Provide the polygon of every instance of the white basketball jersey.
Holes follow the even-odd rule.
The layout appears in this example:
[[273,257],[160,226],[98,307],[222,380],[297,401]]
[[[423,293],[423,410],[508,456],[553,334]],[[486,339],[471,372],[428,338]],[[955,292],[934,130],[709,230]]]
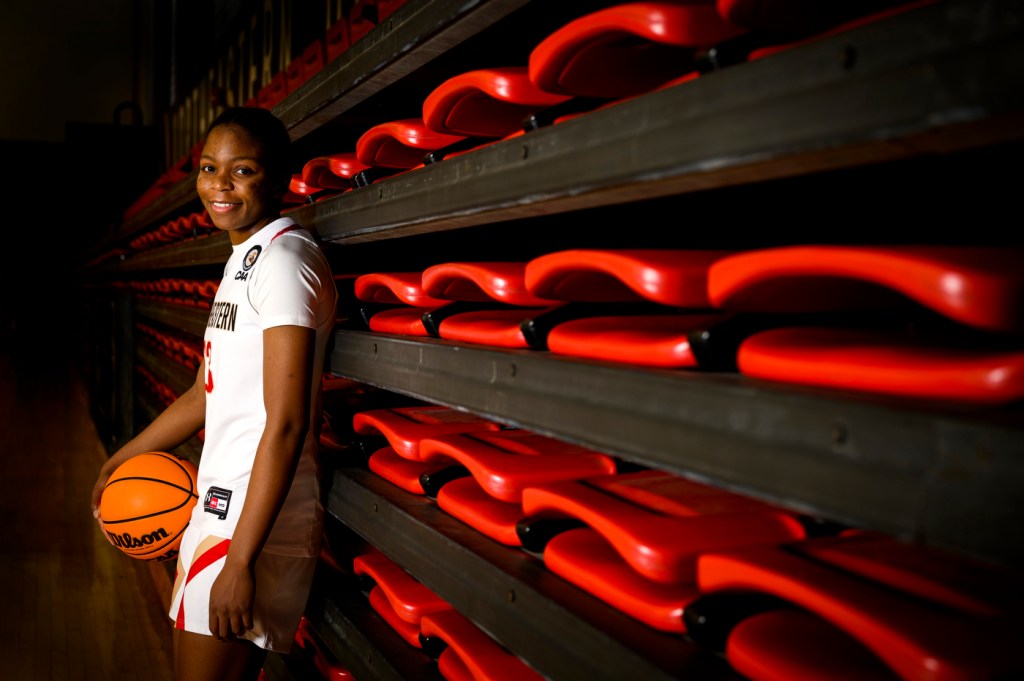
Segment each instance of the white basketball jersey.
[[320,549],[323,515],[318,489],[317,460],[319,423],[321,418],[321,382],[325,351],[335,320],[337,293],[328,262],[311,235],[286,217],[271,223],[233,249],[211,309],[204,340],[206,371],[206,409],[205,438],[198,476],[199,499],[190,521],[205,533],[231,538],[244,502],[257,447],[267,420],[263,397],[263,330],[276,326],[293,325],[316,329],[311,422],[293,484],[263,551],[293,555],[317,555]]

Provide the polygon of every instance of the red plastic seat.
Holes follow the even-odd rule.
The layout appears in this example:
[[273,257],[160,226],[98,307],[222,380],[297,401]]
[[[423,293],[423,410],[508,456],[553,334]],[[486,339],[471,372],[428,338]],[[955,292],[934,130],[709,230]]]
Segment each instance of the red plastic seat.
[[437,639],[447,644],[438,658],[438,668],[446,679],[473,679],[477,681],[543,681],[543,677],[518,657],[507,650],[458,611],[452,609],[425,615],[421,620],[421,632],[425,637]]
[[[658,583],[681,583],[694,580],[697,556],[727,546],[738,547],[765,543],[776,544],[803,538],[805,530],[794,516],[765,504],[725,492],[715,494],[678,476],[667,478],[653,471],[577,481],[560,482],[530,487],[523,491],[522,504],[525,514],[556,513],[577,518],[598,532],[638,574]],[[648,489],[646,497],[633,494],[625,498],[617,495],[619,489],[637,486],[645,481],[655,483],[659,487]],[[652,508],[640,500],[663,498]],[[667,512],[683,510],[691,502],[692,510],[678,515]],[[700,508],[716,510],[701,512]]]
[[351,44],[348,20],[345,16],[334,22],[327,30],[325,34],[325,49],[326,55],[325,62],[328,63],[332,61],[348,50]]
[[353,417],[353,427],[356,433],[364,435],[383,435],[400,456],[416,461],[422,461],[419,451],[419,442],[425,438],[448,434],[503,429],[501,425],[470,413],[442,406],[428,405],[427,406],[375,409],[358,412]]
[[428,463],[412,460],[398,455],[392,447],[384,447],[374,452],[368,459],[368,465],[369,469],[384,479],[408,492],[419,495],[426,494],[420,478],[424,475],[430,475],[441,471],[450,466],[450,462],[438,461]]
[[789,327],[758,332],[741,342],[737,355],[737,365],[741,374],[772,381],[903,397],[922,400],[977,404],[1008,404],[1024,399],[1024,349],[945,343],[943,338],[920,338],[918,334],[879,330],[818,327]]
[[316,195],[324,191],[321,187],[314,186],[305,182],[300,174],[294,174],[291,178],[288,189],[283,200],[285,204],[302,204],[311,202]]
[[356,186],[355,176],[361,171],[365,170],[369,167],[360,162],[353,151],[316,157],[306,162],[303,166],[301,174],[302,180],[309,185],[328,190],[346,191]]
[[471,477],[460,477],[453,480],[445,482],[436,493],[437,504],[444,511],[484,535],[504,545],[516,547],[523,545],[517,530],[517,524],[525,517],[520,505],[497,500],[489,494]]
[[950,551],[918,544],[876,531],[849,530],[836,537],[822,537],[789,546],[793,552],[844,571],[854,573],[890,588],[973,616],[992,617],[1018,612],[1024,605],[1024,576],[1016,569],[983,562]]
[[350,671],[333,657],[318,640],[308,619],[302,615],[295,637],[295,641],[300,651],[310,657],[317,671],[325,681],[351,681],[355,678]]
[[[698,558],[698,583],[703,593],[732,592],[768,593],[820,617],[867,648],[900,678],[960,681],[1019,676],[1024,670],[1017,648],[1023,632],[1017,612],[1020,602],[1020,575],[1011,575],[1010,581],[990,571],[981,573],[1006,588],[1006,605],[997,614],[985,615],[958,610],[947,597],[936,602],[929,597],[936,589],[919,587],[930,579],[939,584],[943,579],[931,577],[929,566],[937,567],[941,576],[950,570],[942,564],[953,557],[946,554],[937,560],[922,552],[916,558],[917,565],[908,568],[905,555],[897,559],[895,568],[888,568],[881,547],[875,544],[864,557],[855,546],[842,547],[843,539],[827,538],[825,552],[814,550],[817,539],[785,547],[762,546],[722,553],[707,553]],[[870,572],[859,574],[858,565],[866,562]],[[906,583],[917,586],[905,592],[901,587]],[[946,591],[953,585],[940,585],[936,591]],[[846,555],[829,558],[829,551]],[[979,565],[972,564],[968,569],[977,570]]]
[[541,298],[558,301],[603,302],[627,302],[644,300],[675,307],[705,309],[712,307],[708,297],[707,284],[709,269],[713,264],[734,252],[721,250],[637,249],[573,249],[550,253],[531,260],[525,264],[524,279],[527,290]]
[[686,631],[683,616],[684,608],[701,594],[693,583],[662,584],[645,578],[632,569],[599,533],[589,528],[576,528],[561,532],[548,541],[543,553],[544,564],[549,570],[622,612],[657,630],[680,634]]
[[288,64],[285,70],[286,93],[290,94],[295,91],[305,82],[306,78],[304,70],[305,65],[301,54],[291,60]]
[[720,259],[711,265],[708,275],[708,294],[712,305],[729,310],[779,313],[906,306],[908,300],[958,322],[987,331],[1015,333],[1024,329],[1024,268],[1020,268],[1024,250],[1012,247],[924,246],[799,245],[753,250]]
[[258,106],[267,109],[272,109],[284,100],[288,93],[287,86],[287,77],[285,71],[280,71],[272,76],[271,80],[258,90],[256,98]]
[[532,84],[526,66],[482,69],[462,73],[447,80],[433,90],[423,102],[423,120],[430,129],[444,134],[486,138],[502,138],[524,130],[524,120],[527,115],[568,100],[570,96],[549,93]]
[[325,61],[325,51],[324,44],[322,40],[317,39],[310,43],[303,51],[301,56],[302,62],[302,73],[303,83],[307,81],[317,74],[323,68]]
[[813,681],[827,678],[831,681],[899,681],[899,677],[867,648],[822,618],[799,608],[774,610],[754,615],[741,621],[730,633],[724,654],[731,666],[751,681]]
[[614,473],[617,466],[611,457],[588,449],[524,430],[513,429],[497,432],[476,432],[423,438],[420,442],[420,457],[427,462],[454,461],[464,467],[471,476],[444,482],[438,490],[426,490],[434,493],[441,508],[482,533],[506,545],[519,546],[521,542],[516,525],[524,517],[520,502],[524,488],[550,481],[577,479]]
[[520,262],[452,262],[432,266],[423,271],[422,280],[424,291],[431,296],[467,304],[442,306],[423,316],[429,334],[450,340],[512,348],[526,348],[531,345],[520,327],[532,316],[543,312],[554,303],[534,295],[525,288],[524,275],[525,264]]
[[[567,321],[553,327],[546,335],[546,346],[552,353],[588,359],[667,369],[697,369],[705,366],[695,349],[694,335],[698,336],[724,316],[714,314],[666,314],[662,315],[598,316]],[[731,362],[725,361],[710,368],[721,368]]]
[[[827,324],[795,318],[780,328],[756,332],[739,345],[736,364],[744,374],[770,380],[929,400],[995,404],[1014,402],[1024,397],[1024,348],[1014,340],[1024,328],[1024,317],[1019,313],[1024,299],[1024,274],[1017,264],[1024,252],[1016,247],[809,245],[760,249],[726,257],[713,264],[707,277],[711,302],[729,311],[775,314],[843,313],[847,316]],[[886,324],[863,322],[862,310],[899,317]]]
[[379,21],[377,9],[377,0],[354,0],[349,10],[348,19],[349,32],[351,43],[355,44],[378,25]]
[[425,312],[449,302],[426,295],[422,289],[420,272],[376,272],[362,275],[356,278],[354,285],[354,294],[358,300],[382,308],[376,309],[366,308],[363,313],[371,330],[376,332],[401,335],[424,336],[429,335],[423,321],[423,316]]
[[427,437],[420,441],[420,458],[429,462],[438,457],[459,462],[468,469],[478,484],[493,498],[505,502],[520,505],[524,488],[548,482],[614,474],[616,470],[615,460],[605,454],[525,430],[512,429],[500,431],[488,431]]
[[422,273],[416,271],[404,272],[374,272],[361,275],[354,282],[354,292],[359,301],[387,304],[402,304],[420,308],[436,307],[450,302],[450,300],[429,295],[425,291],[422,284]]
[[[685,608],[700,595],[694,577],[695,557],[715,542],[783,542],[804,536],[793,520],[778,515],[775,509],[763,503],[660,471],[645,471],[524,489],[523,511],[550,522],[552,513],[580,519],[585,527],[565,530],[554,535],[543,548],[544,564],[553,572],[628,615],[656,629],[678,633],[686,631]],[[528,529],[532,521],[527,517],[517,529]]]
[[425,292],[433,297],[450,301],[497,302],[515,306],[536,307],[551,305],[555,302],[533,294],[526,288],[525,277],[526,262],[448,262],[429,267],[422,272],[422,285]]
[[529,76],[539,88],[552,93],[604,99],[619,99],[647,92],[694,70],[696,53],[749,30],[727,22],[718,12],[714,0],[696,2],[692,1],[625,3],[596,11],[571,21],[548,36],[535,47],[529,56]]
[[359,137],[356,144],[357,158],[367,166],[397,169],[412,169],[423,165],[426,154],[461,140],[462,136],[442,134],[435,132],[426,126],[421,118],[390,121],[373,126]]
[[[711,306],[707,296],[707,276],[709,265],[732,252],[717,250],[574,249],[547,254],[527,262],[525,274],[527,288],[535,294],[575,303],[596,303],[591,305],[569,305],[550,316],[545,325],[531,330],[539,337],[533,344],[543,344],[552,352],[591,359],[665,368],[694,368],[709,364],[708,353],[700,360],[690,339],[707,339],[707,328],[722,321],[723,315],[707,311]],[[734,364],[734,340],[729,335],[729,346],[714,353],[713,368],[731,368]],[[633,304],[641,302],[654,303],[646,308]]]
[[424,309],[409,307],[405,308],[395,308],[385,309],[372,313],[368,320],[368,326],[371,331],[382,334],[421,337],[427,337],[431,335],[424,324],[423,319]]
[[423,617],[428,614],[450,609],[451,605],[417,580],[400,566],[380,551],[374,549],[353,558],[353,569],[355,574],[372,579],[385,598],[391,613],[405,623],[416,626],[417,631]]
[[[523,326],[531,324],[535,316],[544,313],[544,308],[509,308],[501,309],[469,310],[455,314],[449,314],[429,325],[423,323],[427,333],[448,340],[480,345],[513,349],[527,349],[533,346],[523,330]],[[435,311],[431,311],[424,317],[428,320],[438,317]],[[447,308],[440,312],[451,312]]]

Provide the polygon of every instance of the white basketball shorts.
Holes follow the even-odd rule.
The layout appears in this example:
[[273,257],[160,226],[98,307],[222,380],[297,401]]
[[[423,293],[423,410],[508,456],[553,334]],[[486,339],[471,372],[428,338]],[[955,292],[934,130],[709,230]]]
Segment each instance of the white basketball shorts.
[[[260,554],[255,565],[256,594],[254,600],[253,627],[241,637],[269,651],[287,653],[291,650],[296,632],[308,598],[318,558],[264,553]],[[175,628],[199,634],[211,635],[209,623],[209,596],[213,582],[224,565],[230,540],[186,529],[180,548],[169,613]]]

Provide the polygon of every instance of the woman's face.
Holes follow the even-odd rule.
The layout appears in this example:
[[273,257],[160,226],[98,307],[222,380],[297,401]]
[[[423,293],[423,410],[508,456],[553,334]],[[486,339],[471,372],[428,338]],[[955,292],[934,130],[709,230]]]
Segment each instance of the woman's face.
[[208,135],[202,152],[197,181],[197,192],[213,223],[217,228],[227,232],[233,244],[240,244],[278,216],[277,203],[273,195],[273,182],[262,162],[262,148],[245,129],[228,123],[215,127]]

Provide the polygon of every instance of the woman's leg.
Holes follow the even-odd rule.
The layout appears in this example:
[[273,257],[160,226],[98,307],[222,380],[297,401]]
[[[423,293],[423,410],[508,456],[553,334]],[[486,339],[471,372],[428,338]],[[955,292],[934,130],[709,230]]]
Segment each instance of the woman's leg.
[[174,665],[174,678],[178,681],[256,681],[265,661],[266,651],[246,640],[222,641],[210,635],[206,635],[175,629],[173,633]]

